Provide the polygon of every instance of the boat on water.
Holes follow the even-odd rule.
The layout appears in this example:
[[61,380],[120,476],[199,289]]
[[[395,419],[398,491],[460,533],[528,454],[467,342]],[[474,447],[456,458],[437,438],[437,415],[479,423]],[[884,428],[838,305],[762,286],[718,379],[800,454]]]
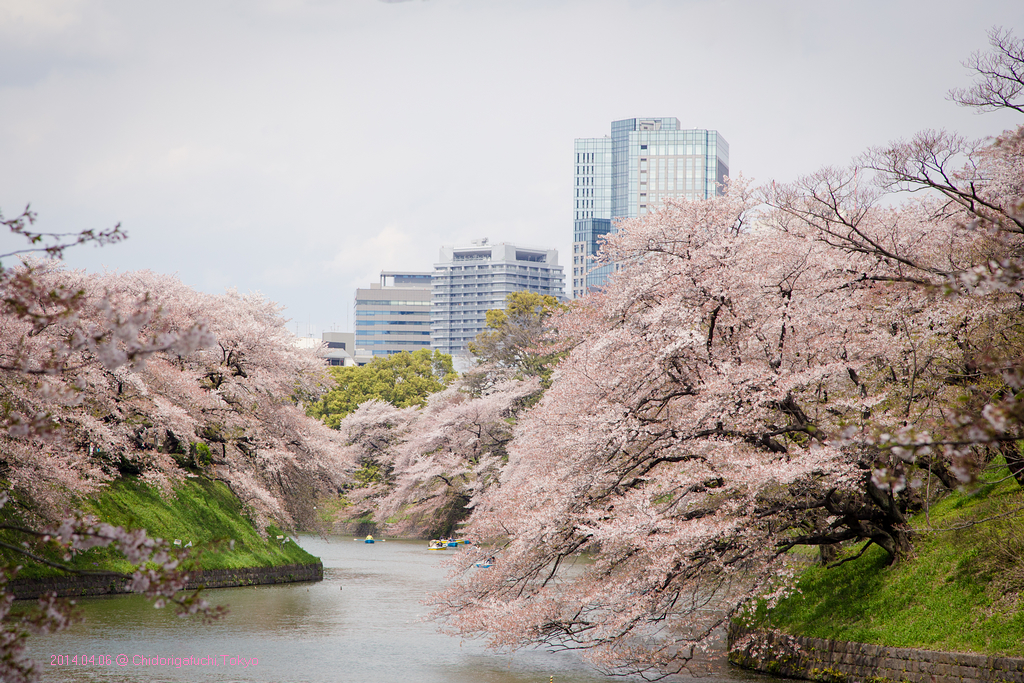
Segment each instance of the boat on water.
[[433,550],[458,547],[460,545],[467,545],[472,544],[470,540],[449,538],[447,539],[435,539],[430,541],[428,547]]
[[373,535],[367,535],[364,542],[370,544],[375,543],[375,541],[372,536]]

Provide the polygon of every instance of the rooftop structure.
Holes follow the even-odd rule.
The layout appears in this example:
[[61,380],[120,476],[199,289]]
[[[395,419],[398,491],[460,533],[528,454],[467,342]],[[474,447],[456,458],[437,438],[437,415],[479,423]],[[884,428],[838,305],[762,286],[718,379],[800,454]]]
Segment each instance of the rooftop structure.
[[321,357],[325,358],[330,366],[354,366],[358,364],[355,358],[355,335],[350,332],[322,332],[322,346],[319,353]]

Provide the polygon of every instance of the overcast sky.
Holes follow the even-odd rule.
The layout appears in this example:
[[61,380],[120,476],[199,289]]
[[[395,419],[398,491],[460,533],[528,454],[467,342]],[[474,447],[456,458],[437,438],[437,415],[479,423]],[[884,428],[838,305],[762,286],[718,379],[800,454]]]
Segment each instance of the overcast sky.
[[[573,138],[608,135],[612,119],[674,115],[685,128],[714,128],[730,143],[731,171],[759,180],[788,180],[826,165],[843,164],[864,148],[929,128],[946,128],[974,136],[991,135],[1015,123],[1009,115],[979,115],[946,101],[947,89],[970,82],[961,60],[986,46],[986,30],[997,24],[1024,33],[1024,1],[965,2],[592,0],[175,0],[0,0],[0,210],[9,218],[31,202],[43,231],[74,231],[122,224],[131,237],[123,244],[68,253],[69,264],[90,269],[149,269],[173,274],[203,291],[255,290],[282,304],[298,334],[351,330],[354,289],[378,280],[381,269],[431,270],[441,245],[465,244],[478,237],[558,249],[561,265],[570,265],[573,204]],[[0,254],[12,247],[10,237],[0,237]]]

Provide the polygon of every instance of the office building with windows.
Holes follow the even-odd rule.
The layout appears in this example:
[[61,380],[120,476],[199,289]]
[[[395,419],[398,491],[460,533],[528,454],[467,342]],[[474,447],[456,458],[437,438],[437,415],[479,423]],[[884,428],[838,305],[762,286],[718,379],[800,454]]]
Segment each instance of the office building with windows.
[[486,326],[486,311],[493,309],[504,309],[507,294],[524,290],[554,296],[560,301],[565,300],[563,267],[558,265],[557,250],[524,247],[506,243],[490,244],[487,239],[481,239],[466,247],[441,247],[439,263],[434,264],[431,313],[431,338],[433,349],[456,356],[469,349],[468,345]]
[[666,198],[704,199],[721,194],[721,185],[729,172],[729,149],[727,141],[716,131],[700,129],[681,129],[678,119],[672,117],[627,119],[611,122],[611,136],[575,139],[574,228],[571,292],[574,298],[582,297],[587,291],[600,287],[614,268],[613,264],[594,269],[592,258],[600,247],[600,238],[615,230],[615,220],[641,216],[657,209]]
[[404,351],[414,351],[431,346],[431,272],[381,271],[379,283],[371,284],[368,289],[357,288],[355,298],[355,351],[353,355],[358,360],[368,356],[384,356]]

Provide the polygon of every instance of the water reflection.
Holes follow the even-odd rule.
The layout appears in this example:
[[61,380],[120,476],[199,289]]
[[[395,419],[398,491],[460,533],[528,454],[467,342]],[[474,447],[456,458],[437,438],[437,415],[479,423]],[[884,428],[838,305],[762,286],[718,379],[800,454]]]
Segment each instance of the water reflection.
[[[440,634],[420,619],[426,611],[419,599],[443,585],[446,569],[439,565],[446,552],[429,551],[422,541],[354,542],[350,537],[302,538],[303,547],[324,560],[325,580],[319,583],[222,589],[207,593],[212,602],[230,605],[230,615],[211,625],[177,617],[134,595],[82,600],[85,622],[61,634],[31,638],[31,651],[48,681],[162,681],[310,683],[541,683],[553,676],[556,683],[593,683],[624,680],[596,675],[574,653],[520,652],[511,656],[492,653],[474,641],[463,641]],[[57,655],[79,656],[79,664],[50,665]],[[725,670],[713,679],[745,677]],[[96,664],[96,657],[111,657],[111,665]],[[127,664],[119,667],[116,658],[126,654]],[[170,664],[141,664],[155,659]],[[82,654],[93,663],[82,664]]]

